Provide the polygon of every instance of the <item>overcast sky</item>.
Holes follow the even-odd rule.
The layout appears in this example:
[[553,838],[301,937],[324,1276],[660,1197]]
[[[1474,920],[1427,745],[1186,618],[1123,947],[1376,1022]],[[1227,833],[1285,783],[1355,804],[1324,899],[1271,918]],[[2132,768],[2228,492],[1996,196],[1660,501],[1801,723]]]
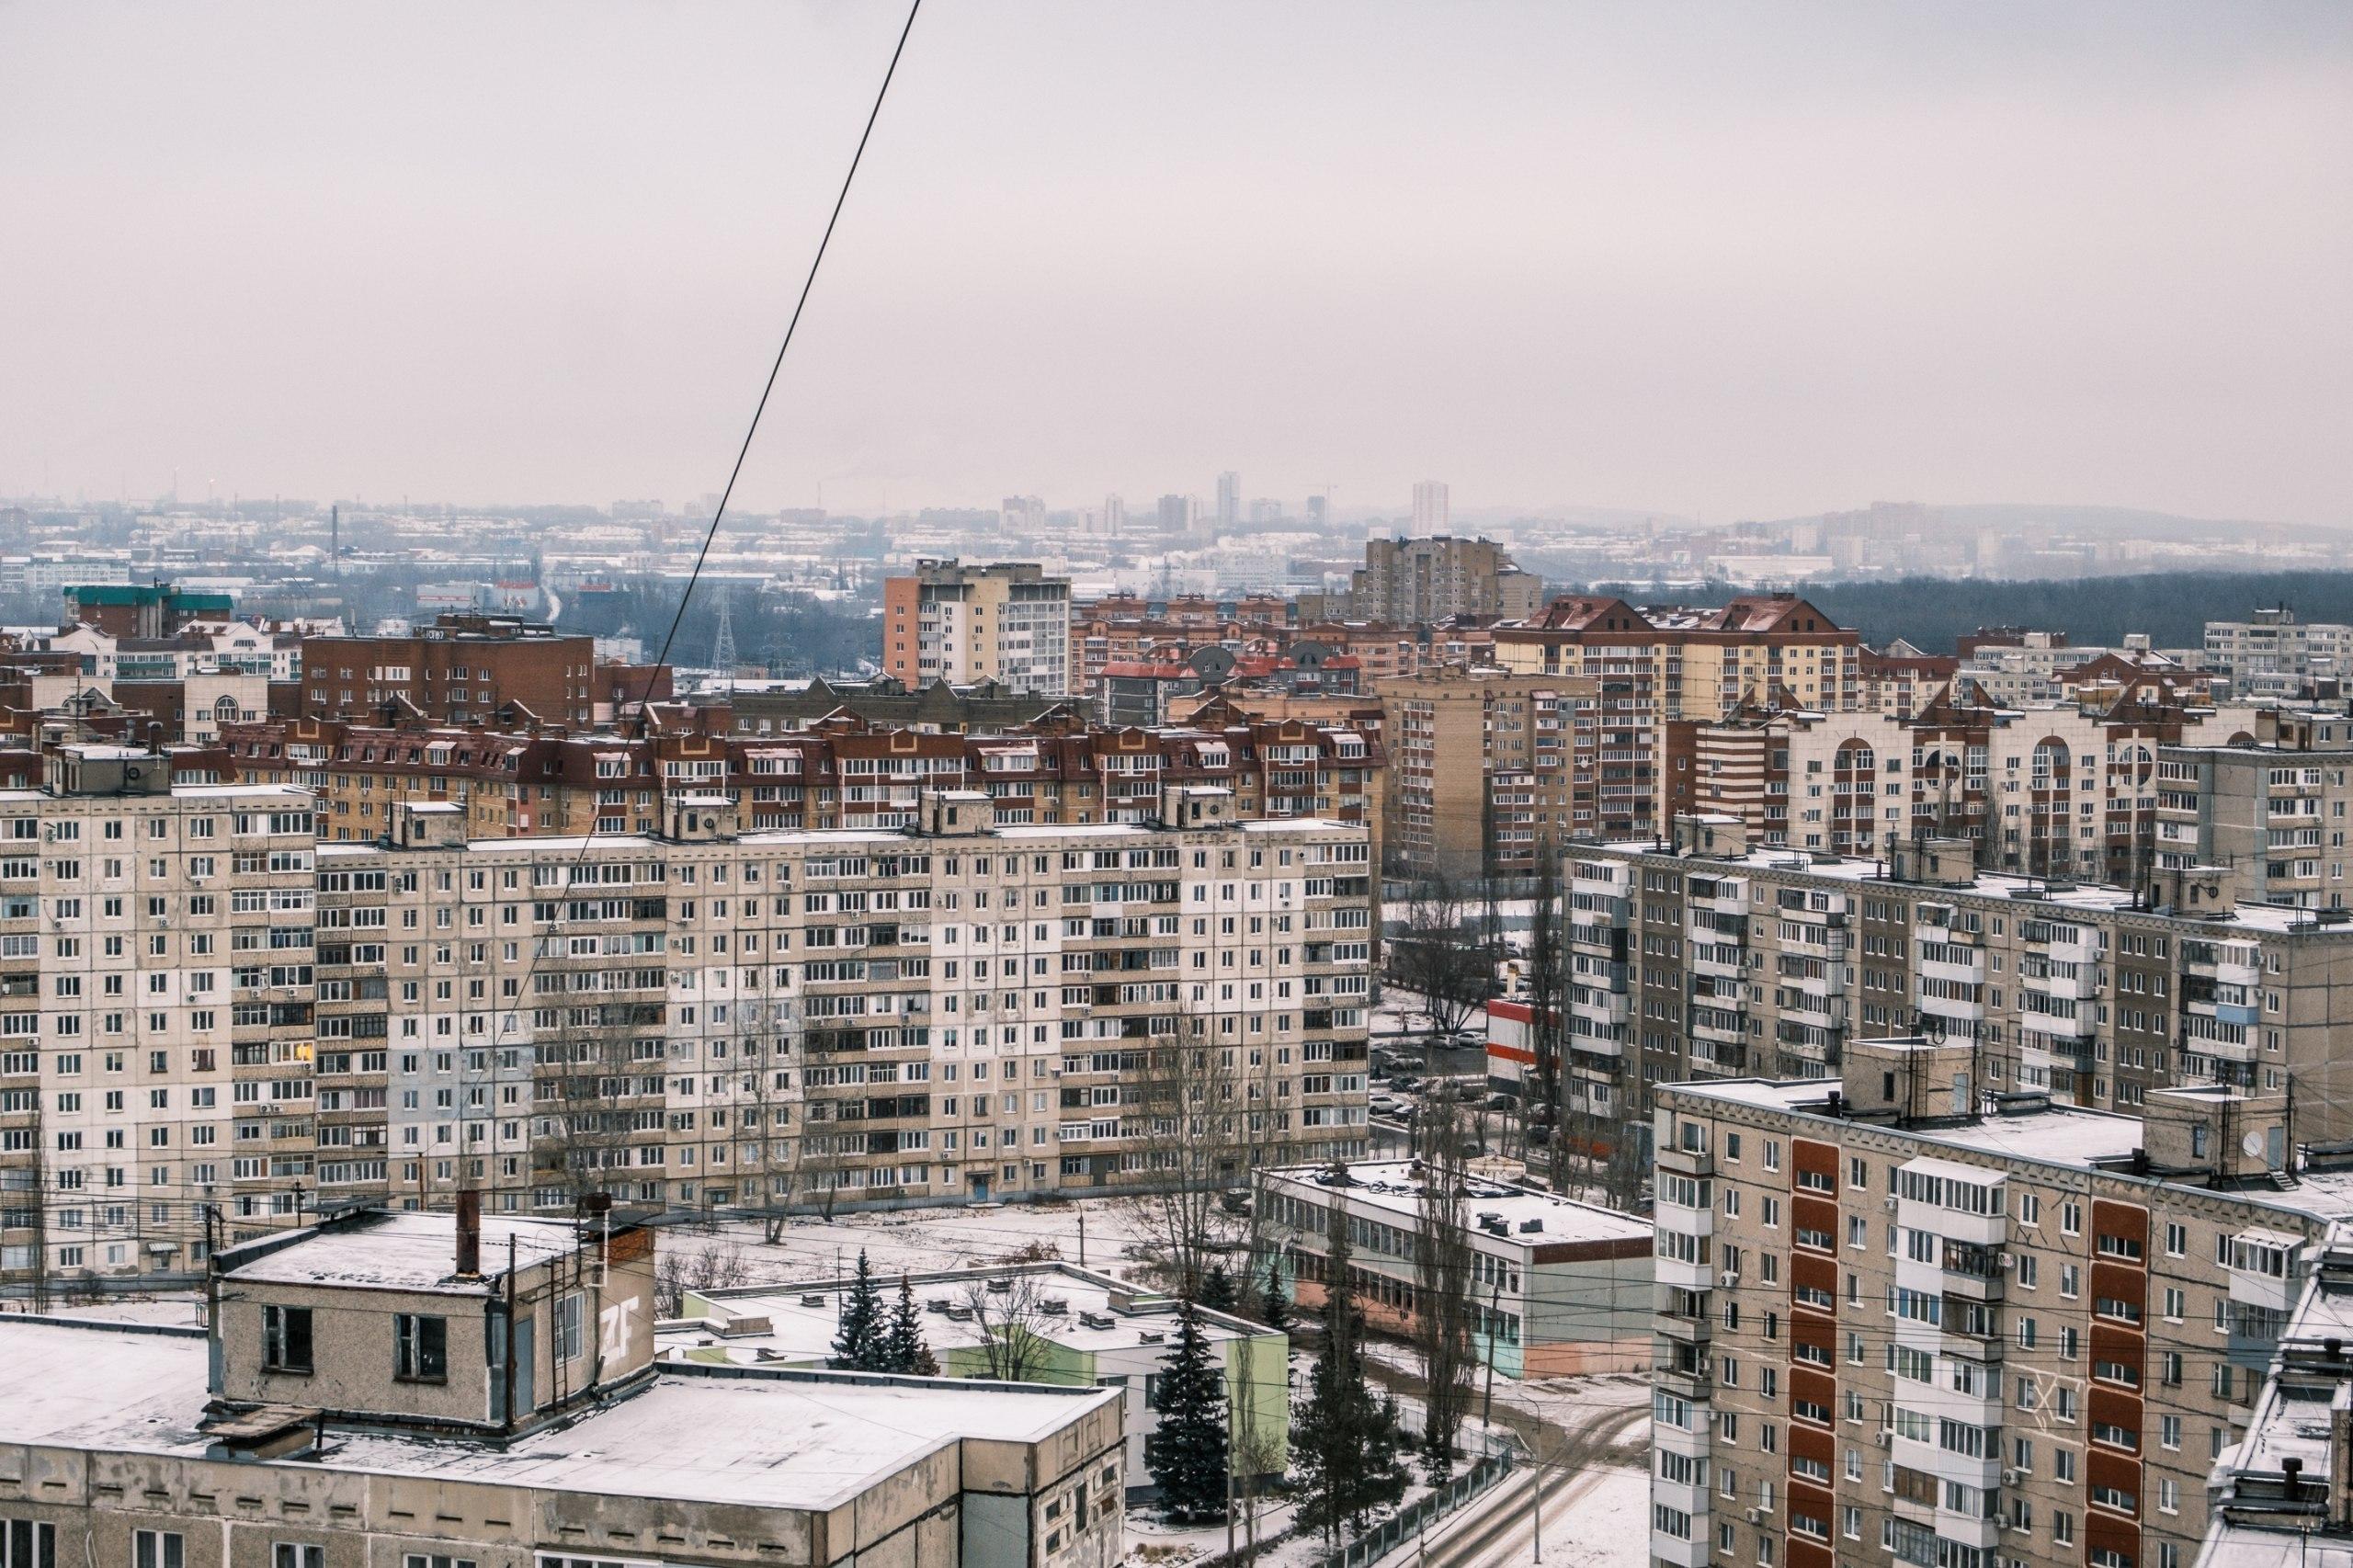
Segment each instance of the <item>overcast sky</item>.
[[[1458,509],[1565,504],[1765,517],[1889,499],[2111,502],[2209,516],[2353,522],[2353,5],[2230,4],[1205,4],[929,0],[746,474],[745,502],[858,510],[1042,494],[1055,506],[1211,490],[1218,470],[1239,469],[1246,494],[1403,508],[1415,478],[1449,480]],[[573,501],[698,497],[722,483],[904,12],[884,4],[132,5],[0,3],[0,491],[180,493]]]

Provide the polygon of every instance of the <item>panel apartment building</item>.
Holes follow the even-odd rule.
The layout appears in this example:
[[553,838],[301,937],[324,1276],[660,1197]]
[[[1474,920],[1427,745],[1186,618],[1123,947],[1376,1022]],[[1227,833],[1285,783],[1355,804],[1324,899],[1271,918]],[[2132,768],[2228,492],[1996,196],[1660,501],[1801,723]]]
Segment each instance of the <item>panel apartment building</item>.
[[1458,616],[1522,618],[1537,613],[1541,580],[1514,565],[1507,550],[1490,540],[1442,536],[1370,540],[1365,546],[1365,564],[1352,574],[1348,609],[1354,619],[1399,626],[1431,625]]
[[1859,1043],[1829,1082],[1745,1079],[1663,1088],[1656,1106],[1657,1301],[1650,1561],[1680,1568],[1766,1562],[1795,1568],[1891,1561],[1959,1568],[2190,1568],[2210,1522],[2209,1471],[2247,1435],[2307,1259],[2353,1214],[2353,1174],[2303,1155],[2284,1099],[2216,1088],[2153,1091],[2143,1119],[2058,1105],[2032,1094],[1984,1098],[1965,1045],[1911,1039]]
[[2159,749],[2154,858],[2161,868],[2211,864],[2233,868],[2251,894],[2271,903],[2314,909],[2345,908],[2348,802],[2353,802],[2353,717],[2341,709],[2266,708],[2254,716],[2252,736],[2239,730],[2224,744],[2191,740]]
[[993,679],[1014,690],[1060,694],[1072,690],[1070,586],[1068,579],[1049,577],[1034,563],[1003,563],[966,566],[953,560],[920,560],[914,574],[885,579],[882,665],[884,672],[915,689],[942,681],[959,685]]
[[1900,846],[1893,861],[1751,850],[1736,820],[1683,819],[1676,846],[1574,845],[1568,855],[1573,1107],[1644,1116],[1661,1085],[1732,1076],[1836,1077],[1847,1041],[1918,1029],[1975,1043],[1980,1082],[1996,1090],[2040,1091],[2089,1107],[2135,1112],[2155,1090],[2216,1083],[2294,1098],[2313,1138],[2353,1136],[2353,1071],[2336,1044],[2353,1025],[2353,921],[2234,900],[2231,874],[2217,868],[2159,873],[2143,891],[2063,884],[1975,870],[1967,841],[1935,839]]
[[1366,829],[1316,819],[1235,823],[1225,791],[1169,790],[1156,822],[998,827],[988,795],[934,790],[917,824],[893,830],[745,832],[725,795],[679,795],[654,835],[471,839],[455,807],[404,802],[385,841],[314,844],[310,796],[288,785],[120,792],[102,767],[142,764],[67,750],[46,790],[0,797],[0,830],[26,844],[0,912],[0,992],[20,997],[0,1060],[0,1275],[184,1270],[202,1256],[207,1204],[241,1237],[355,1199],[443,1206],[471,1185],[500,1212],[566,1211],[586,1192],[707,1211],[810,1200],[902,1203],[1017,1198],[1165,1180],[1180,1146],[1223,1148],[1237,1182],[1251,1161],[1336,1158],[1362,1151],[1372,866]]

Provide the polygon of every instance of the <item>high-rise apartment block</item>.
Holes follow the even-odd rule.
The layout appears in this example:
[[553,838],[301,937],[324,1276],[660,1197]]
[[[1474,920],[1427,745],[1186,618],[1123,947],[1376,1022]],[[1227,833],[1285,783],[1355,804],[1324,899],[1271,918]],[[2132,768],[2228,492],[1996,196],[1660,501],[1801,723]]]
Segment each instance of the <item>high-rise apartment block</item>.
[[2160,831],[2158,756],[2166,745],[2244,739],[2257,720],[2254,710],[2087,695],[2080,701],[2011,707],[1941,697],[1908,718],[1874,710],[1827,713],[1801,708],[1745,707],[1719,720],[1667,725],[1666,771],[1675,810],[1738,815],[1757,845],[1841,855],[1884,855],[1889,839],[1927,835],[1970,839],[1987,869],[2132,884],[2150,869]]
[[2269,903],[2338,910],[2346,905],[2347,812],[2353,809],[2353,717],[2342,710],[2278,708],[2253,714],[2252,735],[2235,725],[2228,744],[2205,744],[2193,737],[2158,750],[2154,859],[2158,866],[2222,865],[2234,868],[2249,894]]
[[[1968,1045],[1912,1037],[1859,1043],[1830,1082],[1733,1081],[1662,1088],[1655,1115],[1657,1258],[1650,1562],[1682,1568],[1763,1562],[1800,1568],[1886,1562],[1971,1568],[2191,1568],[2211,1521],[2208,1477],[2219,1457],[2278,1469],[2277,1453],[2250,1456],[2237,1447],[2255,1428],[2284,1443],[2294,1427],[2263,1419],[2264,1377],[2301,1291],[2303,1256],[2331,1239],[2353,1200],[2353,1180],[2301,1150],[2302,1103],[2219,1089],[2153,1091],[2143,1119],[2054,1104],[2036,1094],[1986,1097]],[[2245,1563],[2299,1562],[2277,1538]]]
[[1592,676],[1597,682],[1602,796],[1631,801],[1632,834],[1650,835],[1682,807],[1670,724],[1720,720],[1747,705],[1766,705],[1850,712],[1861,703],[1859,638],[1793,595],[1739,597],[1720,608],[1638,608],[1620,599],[1592,596],[1557,598],[1538,615],[1494,629],[1495,662],[1518,673]]
[[2340,681],[2353,670],[2353,625],[2300,621],[2290,608],[2259,608],[2246,621],[2210,621],[2205,624],[2204,651],[2209,666],[2228,676],[2234,694],[2293,698],[2308,695],[2308,683],[2316,680]]
[[1445,529],[1450,523],[1450,506],[1449,486],[1442,481],[1427,480],[1415,483],[1413,490],[1413,520],[1416,532]]
[[2353,1136],[2353,1072],[2338,1044],[2353,1021],[2353,921],[2235,900],[2232,873],[2215,867],[2157,872],[2140,889],[2061,883],[1977,870],[1967,841],[1933,838],[1899,845],[1892,860],[1753,850],[1733,818],[1681,819],[1677,847],[1596,844],[1571,846],[1567,883],[1570,956],[1576,984],[1572,1079],[1614,1089],[1593,1105],[1644,1110],[1660,1085],[1723,1076],[1836,1077],[1849,1041],[1917,1029],[1975,1045],[1977,1083],[1996,1091],[2040,1091],[2089,1107],[2134,1112],[2159,1089],[2211,1084],[2294,1096],[2313,1138]]
[[1626,800],[1599,794],[1594,681],[1459,668],[1427,670],[1379,682],[1384,741],[1392,761],[1383,852],[1391,873],[1412,878],[1470,879],[1531,875],[1542,858],[1556,857],[1568,839],[1631,829],[1634,820]]
[[1515,567],[1507,551],[1492,540],[1438,535],[1407,539],[1378,539],[1367,541],[1364,565],[1353,574],[1348,609],[1355,619],[1396,626],[1428,625],[1459,616],[1523,618],[1536,613],[1540,592],[1540,579]]
[[585,1192],[706,1211],[807,1200],[976,1199],[1149,1184],[1180,1142],[1222,1149],[1237,1180],[1254,1161],[1351,1157],[1363,1148],[1372,863],[1368,829],[1313,818],[1236,823],[1227,790],[1167,786],[1153,821],[1003,827],[985,791],[929,789],[907,828],[744,832],[738,806],[721,791],[667,795],[655,832],[472,840],[455,805],[400,801],[381,839],[316,844],[310,794],[287,785],[156,789],[157,760],[103,747],[59,753],[44,790],[0,795],[0,835],[24,848],[1,869],[0,990],[22,1001],[0,1018],[0,1274],[182,1271],[201,1256],[209,1205],[235,1238],[355,1199],[442,1205],[472,1187],[499,1212],[567,1211]]
[[1220,529],[1231,529],[1241,521],[1242,512],[1241,483],[1238,472],[1229,471],[1218,474],[1216,483],[1216,520]]
[[1070,598],[1068,579],[1049,577],[1034,563],[998,563],[967,567],[953,560],[925,560],[909,574],[885,579],[882,663],[885,672],[913,688],[942,681],[956,685],[992,680],[1017,690],[1061,694],[1068,689]]

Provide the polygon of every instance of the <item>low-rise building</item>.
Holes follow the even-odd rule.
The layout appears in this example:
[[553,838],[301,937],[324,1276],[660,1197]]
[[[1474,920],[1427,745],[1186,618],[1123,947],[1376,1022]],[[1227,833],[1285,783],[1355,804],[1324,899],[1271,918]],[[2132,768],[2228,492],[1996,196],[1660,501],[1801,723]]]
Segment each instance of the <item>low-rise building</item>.
[[477,1221],[470,1208],[456,1215],[351,1214],[215,1255],[209,1329],[179,1330],[8,1316],[0,1328],[0,1561],[35,1568],[73,1562],[145,1568],[346,1568],[472,1564],[478,1568],[729,1568],[756,1562],[1005,1565],[1008,1568],[1104,1568],[1119,1555],[1122,1401],[1111,1390],[953,1385],[926,1380],[655,1362],[652,1232],[611,1221]]
[[[1147,1494],[1154,1485],[1145,1464],[1145,1440],[1158,1427],[1157,1386],[1175,1346],[1177,1299],[1064,1262],[918,1273],[905,1279],[923,1310],[926,1342],[947,1377],[1120,1389],[1125,1398],[1126,1483],[1131,1494]],[[659,1353],[666,1359],[713,1364],[822,1368],[831,1365],[849,1280],[837,1278],[787,1285],[688,1290],[680,1319],[665,1321],[656,1332]],[[1230,1313],[1202,1310],[1201,1329],[1228,1396],[1230,1455],[1236,1474],[1280,1475],[1286,1468],[1290,1415],[1289,1335]],[[883,1279],[886,1307],[895,1283]]]
[[1639,1369],[1647,1354],[1651,1294],[1651,1227],[1648,1221],[1528,1187],[1468,1176],[1458,1201],[1427,1194],[1426,1171],[1416,1161],[1361,1161],[1342,1165],[1304,1165],[1260,1172],[1258,1199],[1304,1304],[1320,1305],[1326,1298],[1332,1210],[1343,1210],[1350,1235],[1352,1279],[1367,1322],[1407,1335],[1413,1330],[1421,1282],[1415,1259],[1421,1226],[1459,1211],[1467,1233],[1475,1351],[1502,1376],[1535,1378]]

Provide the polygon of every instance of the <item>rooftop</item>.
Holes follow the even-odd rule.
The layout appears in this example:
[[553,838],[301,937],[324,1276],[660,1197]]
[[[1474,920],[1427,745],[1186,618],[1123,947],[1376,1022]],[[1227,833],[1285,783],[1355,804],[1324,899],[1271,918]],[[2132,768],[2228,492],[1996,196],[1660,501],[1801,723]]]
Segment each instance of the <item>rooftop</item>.
[[[2131,1174],[2121,1169],[2143,1146],[2147,1124],[2138,1117],[2040,1100],[2024,1103],[2011,1112],[1986,1115],[1966,1121],[1899,1129],[1903,1135],[1922,1144],[2006,1162],[2015,1161],[2072,1170],[2102,1170],[2119,1176]],[[1717,1099],[1738,1105],[1833,1119],[1826,1096],[1840,1086],[1837,1080],[1723,1079],[1664,1086],[1678,1098]],[[2234,1191],[2233,1197],[2326,1222],[2353,1220],[2353,1170],[2306,1168],[2296,1172],[2292,1187]],[[1882,1126],[1887,1124],[1857,1119],[1856,1126]],[[2163,1176],[2146,1176],[2139,1179],[2161,1181]]]
[[[1473,1178],[1465,1181],[1465,1210],[1475,1225],[1483,1216],[1495,1215],[1510,1234],[1495,1238],[1530,1247],[1576,1242],[1618,1241],[1631,1237],[1651,1238],[1654,1225],[1647,1218],[1608,1210],[1530,1187]],[[1409,1225],[1419,1219],[1425,1182],[1414,1161],[1367,1161],[1347,1165],[1347,1195],[1355,1201],[1394,1215]],[[1335,1190],[1330,1165],[1302,1165],[1268,1172],[1268,1177],[1301,1189],[1314,1187]]]
[[[1688,863],[1693,870],[1721,874],[1768,871],[1799,871],[1830,880],[1881,884],[1919,894],[1979,897],[2097,914],[2132,912],[2165,918],[2143,907],[2133,890],[2111,885],[2050,881],[2007,873],[1979,871],[1969,881],[1949,884],[1891,878],[1888,861],[1877,858],[1822,854],[1772,847],[1752,849],[1739,856],[1686,854],[1665,840],[1571,844],[1570,856],[1647,854],[1670,857]],[[2318,911],[2245,902],[2237,903],[2232,921],[2196,921],[2212,928],[2218,939],[2227,940],[2233,932],[2279,932],[2314,928]],[[2353,935],[2353,925],[2328,927]]]
[[579,1234],[570,1221],[485,1215],[481,1221],[481,1276],[463,1279],[454,1274],[457,1223],[453,1212],[372,1210],[290,1234],[301,1239],[247,1244],[256,1256],[240,1262],[237,1249],[222,1253],[223,1279],[241,1282],[318,1285],[353,1289],[483,1295],[504,1277],[511,1250],[518,1272],[579,1249]]
[[[1032,1333],[1060,1346],[1093,1353],[1141,1346],[1172,1332],[1176,1299],[1063,1263],[943,1271],[908,1277],[913,1294],[924,1309],[924,1334],[934,1353],[982,1344],[979,1322],[949,1315],[974,1284],[1031,1277],[1039,1299],[1062,1302],[1061,1310],[1024,1318]],[[730,1359],[748,1364],[768,1359],[809,1363],[830,1358],[847,1279],[825,1279],[803,1283],[693,1292],[732,1318],[767,1321],[767,1333],[722,1332],[726,1317],[667,1322],[657,1332],[657,1353],[723,1347]],[[1219,1312],[1203,1312],[1203,1334],[1213,1343],[1271,1332]],[[881,1287],[890,1300],[897,1286],[886,1278]]]
[[[330,1427],[327,1449],[314,1458],[249,1462],[574,1492],[813,1510],[835,1507],[924,1457],[969,1437],[1034,1443],[1068,1423],[1077,1408],[1120,1399],[1120,1390],[875,1378],[847,1374],[665,1366],[644,1390],[564,1425],[520,1438],[504,1449]],[[198,1426],[206,1403],[207,1342],[200,1335],[143,1332],[122,1325],[0,1316],[0,1441],[204,1459],[214,1439]]]

